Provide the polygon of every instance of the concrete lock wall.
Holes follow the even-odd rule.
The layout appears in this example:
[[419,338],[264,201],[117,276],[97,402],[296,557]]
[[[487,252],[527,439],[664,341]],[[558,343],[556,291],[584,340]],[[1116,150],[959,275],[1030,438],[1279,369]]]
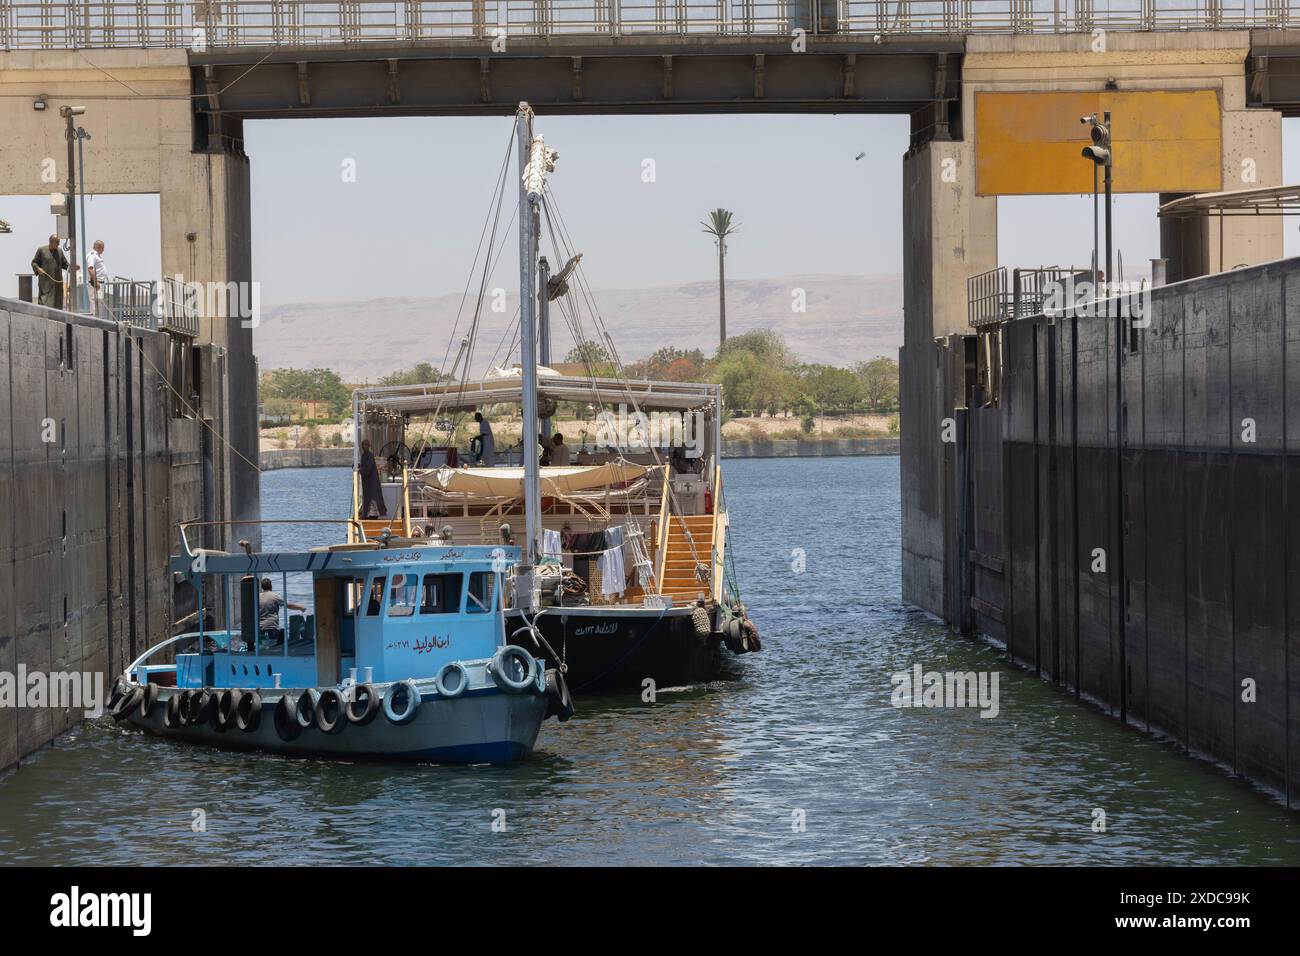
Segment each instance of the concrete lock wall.
[[[1251,48],[1247,31],[1170,33],[1107,33],[1103,35],[969,36],[962,65],[961,121],[950,128],[961,140],[920,142],[904,157],[904,346],[900,353],[902,461],[901,471],[903,600],[951,621],[968,611],[952,604],[961,584],[953,567],[955,532],[962,503],[952,499],[946,478],[955,466],[955,448],[942,442],[943,424],[962,400],[952,397],[952,372],[936,340],[968,329],[966,279],[997,266],[997,195],[981,195],[975,173],[980,145],[976,119],[976,100],[981,93],[1040,95],[1053,92],[1136,91],[1212,90],[1217,95],[1222,121],[1222,190],[1233,190],[1281,184],[1281,114],[1246,107],[1245,62]],[[1161,244],[1174,278],[1274,260],[1282,256],[1282,220],[1278,217],[1235,217],[1208,229],[1204,223],[1167,227]],[[1071,263],[1035,262],[1006,265],[1032,267]]]
[[[1006,647],[1012,659],[1137,728],[1166,736],[1193,754],[1217,762],[1295,805],[1300,801],[1300,582],[1300,324],[1300,260],[1291,259],[1154,289],[1149,328],[1122,323],[1124,533],[1120,545],[1115,448],[1115,319],[1036,316],[1003,325],[1004,372],[998,406],[972,409],[955,443],[973,467],[949,473],[955,499],[974,502],[962,533],[974,543],[956,569],[970,596],[969,629]],[[942,349],[946,356],[962,349],[971,337],[957,337]]]
[[[240,316],[229,296],[209,294],[213,284],[246,283],[252,288],[249,166],[240,141],[195,129],[190,71],[185,50],[145,50],[25,50],[0,53],[0,195],[45,195],[63,190],[67,174],[65,125],[57,110],[64,105],[86,106],[86,113],[76,120],[94,136],[85,146],[86,188],[89,193],[159,194],[161,263],[165,274],[204,284],[199,342],[216,344],[226,352],[233,401],[223,437],[242,454],[231,457],[233,515],[254,521],[260,514],[257,460],[256,365],[252,349],[254,317]],[[246,526],[237,535],[259,541],[257,526]],[[37,96],[47,103],[43,111],[32,109]],[[42,237],[29,237],[34,251]],[[111,232],[102,237],[112,246]]]
[[[199,420],[177,406],[168,385],[170,368],[179,358],[198,371],[198,406],[217,431],[224,427],[225,357],[223,350],[201,345],[195,357],[178,338],[0,298],[0,672],[93,672],[102,676],[105,689],[139,653],[173,633],[175,594],[164,564],[176,549],[175,526],[179,521],[223,518],[229,494],[217,446]],[[81,719],[83,710],[0,706],[0,770],[15,764]]]

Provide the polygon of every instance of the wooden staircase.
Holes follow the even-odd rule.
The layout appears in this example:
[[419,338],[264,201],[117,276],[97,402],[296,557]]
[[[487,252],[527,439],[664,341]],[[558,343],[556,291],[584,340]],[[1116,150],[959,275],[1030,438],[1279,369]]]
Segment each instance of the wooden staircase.
[[360,522],[365,531],[366,539],[370,541],[378,540],[383,530],[388,527],[392,536],[404,536],[404,524],[401,518],[391,518],[364,519]]
[[[701,581],[696,574],[696,556],[707,571],[712,562],[714,514],[681,516],[674,515],[669,518],[661,593],[672,597],[675,604],[689,604],[699,596],[708,596],[712,590],[708,579]],[[694,554],[691,549],[683,522],[694,540]]]

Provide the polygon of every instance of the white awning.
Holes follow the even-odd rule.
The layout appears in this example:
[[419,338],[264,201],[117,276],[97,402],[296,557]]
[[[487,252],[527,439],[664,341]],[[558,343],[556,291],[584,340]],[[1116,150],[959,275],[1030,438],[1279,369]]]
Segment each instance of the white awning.
[[[453,468],[443,467],[431,471],[414,473],[413,477],[446,492],[482,497],[510,498],[523,496],[524,471],[523,467]],[[540,467],[540,489],[542,495],[564,495],[613,485],[640,478],[648,472],[647,466],[621,460],[593,466],[555,467]]]

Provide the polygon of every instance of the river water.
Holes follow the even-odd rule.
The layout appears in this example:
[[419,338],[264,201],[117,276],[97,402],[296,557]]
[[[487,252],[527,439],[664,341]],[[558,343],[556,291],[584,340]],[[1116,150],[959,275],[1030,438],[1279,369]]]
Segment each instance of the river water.
[[[1136,733],[1017,669],[994,649],[956,636],[900,603],[899,469],[896,457],[730,461],[727,480],[738,581],[764,639],[764,652],[737,659],[733,679],[661,693],[653,705],[634,697],[580,698],[578,716],[564,725],[547,722],[533,760],[506,768],[374,765],[229,753],[146,738],[102,718],[79,729],[0,782],[0,860],[10,863],[241,864],[282,863],[795,864],[1255,864],[1300,862],[1300,819],[1220,770]],[[916,664],[927,670],[999,672],[999,713],[986,720],[974,709],[892,707],[890,676]],[[265,518],[336,517],[346,512],[351,487],[346,469],[273,471],[262,476]],[[301,529],[273,528],[265,544],[287,544]],[[203,810],[206,829],[194,833],[195,810]],[[1097,810],[1105,813],[1105,832],[1094,829]]]

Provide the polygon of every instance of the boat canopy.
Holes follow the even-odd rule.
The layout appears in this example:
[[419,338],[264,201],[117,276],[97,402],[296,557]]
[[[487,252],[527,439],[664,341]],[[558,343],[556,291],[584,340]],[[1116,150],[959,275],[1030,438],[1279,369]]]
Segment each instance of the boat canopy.
[[[418,480],[431,484],[442,491],[480,497],[520,497],[523,493],[524,469],[520,467],[456,468],[441,467],[434,470],[419,473]],[[603,464],[591,466],[551,467],[540,467],[540,490],[542,495],[565,495],[597,488],[603,488],[642,477],[649,469],[645,466],[621,459]]]
[[[721,407],[721,386],[709,383],[682,383],[642,380],[625,381],[617,379],[548,374],[539,376],[537,384],[538,398],[548,397],[556,401],[592,403],[615,407],[622,403],[632,406],[633,402],[643,410],[686,410]],[[523,403],[522,381],[518,374],[501,376],[497,374],[478,381],[362,388],[355,395],[362,409],[412,414],[470,410],[497,403]]]

